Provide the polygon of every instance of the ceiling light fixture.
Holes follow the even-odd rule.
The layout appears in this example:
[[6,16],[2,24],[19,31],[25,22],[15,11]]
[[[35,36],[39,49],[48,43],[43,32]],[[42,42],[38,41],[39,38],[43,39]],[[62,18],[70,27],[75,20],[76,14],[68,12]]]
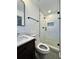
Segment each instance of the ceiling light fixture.
[[53,11],[49,10],[48,9],[48,13],[51,13]]

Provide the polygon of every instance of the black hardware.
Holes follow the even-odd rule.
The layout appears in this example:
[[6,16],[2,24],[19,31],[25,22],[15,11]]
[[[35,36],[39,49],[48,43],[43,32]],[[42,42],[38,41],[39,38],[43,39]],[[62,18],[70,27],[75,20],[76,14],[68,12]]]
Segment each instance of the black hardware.
[[58,46],[60,46],[59,42],[57,45]]
[[60,17],[57,19],[62,19]]
[[31,19],[37,22],[39,22],[39,21],[31,17],[28,17],[28,19]]
[[60,14],[59,10],[57,13],[58,14]]

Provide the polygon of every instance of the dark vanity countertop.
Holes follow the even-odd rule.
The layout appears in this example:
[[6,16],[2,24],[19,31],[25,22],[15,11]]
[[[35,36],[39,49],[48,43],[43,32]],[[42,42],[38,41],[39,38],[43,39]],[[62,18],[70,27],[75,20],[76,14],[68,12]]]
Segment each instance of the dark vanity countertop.
[[23,44],[35,39],[35,37],[33,37],[26,35],[20,35],[22,36],[18,36],[17,39],[17,47],[18,47]]

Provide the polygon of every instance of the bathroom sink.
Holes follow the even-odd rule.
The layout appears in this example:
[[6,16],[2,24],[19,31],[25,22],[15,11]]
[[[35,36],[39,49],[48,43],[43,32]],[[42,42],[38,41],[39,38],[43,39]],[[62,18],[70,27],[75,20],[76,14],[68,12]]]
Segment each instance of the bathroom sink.
[[24,35],[20,36],[18,36],[17,39],[17,41],[20,41],[24,39],[28,39],[30,38]]
[[20,35],[22,36],[18,36],[17,39],[17,46],[19,46],[30,41],[34,39],[35,38],[27,35]]

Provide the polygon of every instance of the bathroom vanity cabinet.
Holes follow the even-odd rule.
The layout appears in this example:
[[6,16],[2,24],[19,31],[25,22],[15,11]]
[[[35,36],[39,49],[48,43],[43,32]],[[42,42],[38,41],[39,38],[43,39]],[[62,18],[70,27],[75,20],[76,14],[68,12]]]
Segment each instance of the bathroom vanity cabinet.
[[35,59],[35,39],[32,40],[26,43],[21,45],[18,47],[17,48],[17,59]]

